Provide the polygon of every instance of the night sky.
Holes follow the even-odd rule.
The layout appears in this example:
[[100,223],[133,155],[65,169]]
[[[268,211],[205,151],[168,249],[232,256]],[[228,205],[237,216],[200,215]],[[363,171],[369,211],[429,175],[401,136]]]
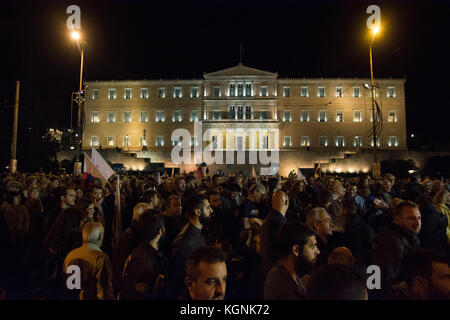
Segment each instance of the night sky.
[[12,112],[16,79],[21,81],[18,158],[27,157],[31,154],[42,129],[50,127],[67,128],[70,122],[70,94],[78,88],[80,55],[66,28],[66,8],[73,3],[81,7],[81,25],[85,40],[85,59],[84,80],[167,79],[183,79],[202,78],[204,72],[210,72],[236,65],[239,61],[239,43],[244,46],[243,63],[248,66],[279,73],[279,77],[370,77],[369,60],[369,43],[366,8],[373,3],[381,7],[382,31],[374,45],[374,77],[406,77],[406,104],[408,136],[415,134],[415,139],[409,138],[409,148],[450,151],[448,128],[450,104],[449,91],[449,56],[447,48],[450,43],[450,1],[269,1],[265,0],[191,1],[98,1],[19,1],[0,1],[0,17],[2,41],[2,58],[0,100],[0,141],[3,152],[0,160],[2,166],[8,161],[10,148]]

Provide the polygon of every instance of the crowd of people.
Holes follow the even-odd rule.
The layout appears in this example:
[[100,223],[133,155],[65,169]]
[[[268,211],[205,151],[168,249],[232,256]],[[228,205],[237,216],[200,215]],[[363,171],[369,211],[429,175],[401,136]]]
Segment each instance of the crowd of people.
[[[5,173],[0,177],[0,195],[3,200],[0,209],[0,299],[167,300],[207,300],[216,299],[245,300],[301,300],[306,299],[369,300],[450,299],[450,271],[448,260],[450,253],[450,185],[448,180],[422,179],[416,172],[406,180],[397,179],[392,173],[375,180],[366,175],[346,179],[332,176],[312,177],[247,176],[218,174],[201,177],[192,171],[172,177],[150,175],[114,177],[104,186],[102,180],[91,176]],[[80,279],[74,277],[73,265],[80,270]]]

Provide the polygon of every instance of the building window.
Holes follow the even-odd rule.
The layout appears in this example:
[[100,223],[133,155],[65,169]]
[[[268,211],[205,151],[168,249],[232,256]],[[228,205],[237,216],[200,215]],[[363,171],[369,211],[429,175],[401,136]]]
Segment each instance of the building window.
[[[380,113],[376,112],[376,116],[378,123],[380,120]],[[373,115],[371,110],[371,117],[370,121],[373,122]]]
[[241,83],[239,84],[238,85],[238,95],[239,97],[243,97],[243,84]]
[[397,147],[398,145],[397,137],[395,136],[390,136],[389,138],[388,145],[391,147]]
[[291,120],[291,112],[289,111],[284,111],[283,120],[283,121],[290,122]]
[[180,143],[180,139],[181,138],[177,137],[176,138],[175,137],[173,141],[172,139],[172,146],[179,145]]
[[306,86],[302,87],[301,88],[301,97],[308,97],[308,87],[304,87]]
[[336,140],[336,146],[339,147],[344,147],[345,143],[344,142],[344,137],[342,136],[338,136]]
[[132,112],[126,111],[124,113],[124,122],[127,123],[131,122],[131,113]]
[[261,88],[261,97],[267,97],[268,87],[266,86],[262,87]]
[[263,120],[269,119],[269,112],[267,111],[261,111],[260,114],[260,119]]
[[158,98],[165,98],[165,88],[158,88]]
[[213,136],[211,137],[212,147],[213,149],[217,149],[218,147],[218,141],[217,136]]
[[235,108],[234,106],[230,106],[229,109],[229,119],[235,119]]
[[100,121],[100,113],[96,111],[95,111],[91,113],[91,122],[94,123],[99,123]]
[[301,141],[301,147],[306,147],[310,146],[309,137],[310,136],[302,136]]
[[164,143],[163,136],[157,136],[156,139],[156,146],[164,146]]
[[220,118],[220,111],[213,111],[211,112],[212,120],[219,120]]
[[268,136],[266,135],[261,135],[260,138],[261,149],[268,149]]
[[235,84],[230,84],[229,89],[229,95],[230,97],[234,97],[235,95]]
[[336,114],[336,122],[343,122],[344,120],[344,118],[343,111],[337,111]]
[[343,88],[341,87],[336,87],[336,97],[343,97]]
[[358,98],[360,97],[360,88],[358,87],[354,87],[353,90],[353,97]]
[[246,106],[245,117],[247,119],[252,119],[252,110],[251,106]]
[[213,90],[214,97],[221,97],[221,88],[219,87],[214,87]]
[[99,145],[98,138],[97,136],[91,136],[91,140],[90,145],[93,146],[97,146]]
[[246,85],[245,95],[248,97],[251,97],[252,95],[252,84],[248,83]]
[[191,91],[190,96],[192,98],[198,98],[198,87],[191,87]]
[[148,88],[141,88],[141,99],[147,99],[148,97]]
[[290,97],[290,87],[283,87],[283,97]]
[[354,147],[362,147],[363,145],[362,140],[362,136],[355,136],[354,139]]
[[321,86],[323,87],[318,87],[318,97],[325,97],[325,87]]
[[148,116],[147,111],[141,111],[140,116],[140,121],[141,123],[145,123],[148,122]]
[[[380,144],[380,140],[378,136],[377,141],[377,145],[379,148]],[[373,139],[374,138],[369,139],[371,140],[371,143],[370,143],[372,147],[374,146]]]
[[353,120],[355,122],[362,122],[362,120],[361,111],[354,111],[354,115]]
[[395,87],[387,87],[387,97],[390,98],[395,98]]
[[182,96],[182,92],[181,87],[175,87],[174,90],[174,98],[181,98]]
[[301,117],[300,121],[303,122],[309,122],[310,118],[309,120],[309,111],[307,111],[303,110],[302,112],[301,110]]
[[327,138],[328,137],[322,136],[320,138],[320,146],[323,147],[327,147],[328,143]]
[[244,115],[244,112],[243,108],[244,110],[243,106],[238,106],[237,117],[239,119],[243,119]]
[[326,111],[319,111],[319,115],[318,120],[320,122],[326,122]]
[[395,111],[390,111],[388,115],[388,122],[397,122],[397,118],[396,113]]
[[156,113],[156,122],[164,122],[165,120],[165,112],[162,110],[157,110]]
[[175,110],[173,116],[173,122],[181,122],[182,120],[182,112],[179,110]]
[[284,146],[286,147],[290,147],[291,145],[291,137],[289,136],[284,136]]
[[113,147],[114,145],[114,138],[112,136],[108,136],[107,139],[107,144],[109,147]]
[[107,122],[110,123],[114,123],[115,121],[115,112],[113,111],[109,111],[108,113]]
[[141,136],[140,139],[139,146],[147,146],[147,143],[143,136]]
[[99,89],[93,89],[92,99],[94,99],[92,100],[98,99],[99,93]]
[[125,92],[124,97],[126,99],[131,99],[132,97],[132,89],[130,88],[125,88]]
[[193,121],[198,121],[198,112],[196,111],[191,111],[190,115],[190,119],[191,123]]
[[127,135],[123,137],[123,146],[127,148],[128,148],[128,147],[130,144],[130,137]]
[[111,99],[116,99],[116,89],[114,88],[110,88],[109,91],[108,98]]

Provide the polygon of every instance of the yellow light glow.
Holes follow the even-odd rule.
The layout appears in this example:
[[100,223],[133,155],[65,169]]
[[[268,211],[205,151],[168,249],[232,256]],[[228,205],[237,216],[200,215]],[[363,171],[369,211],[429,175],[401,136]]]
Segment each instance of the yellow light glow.
[[377,26],[373,28],[372,31],[373,35],[376,35],[380,30],[380,28],[381,27]]
[[78,41],[80,38],[80,33],[76,31],[73,31],[71,35],[73,39]]

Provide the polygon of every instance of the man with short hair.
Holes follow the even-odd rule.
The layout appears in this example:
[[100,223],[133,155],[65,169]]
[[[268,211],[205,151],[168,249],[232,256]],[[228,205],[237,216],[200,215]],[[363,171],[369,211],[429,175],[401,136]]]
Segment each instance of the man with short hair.
[[412,248],[416,248],[420,246],[420,242],[418,237],[421,227],[421,215],[417,204],[411,201],[403,201],[394,208],[393,215],[393,224],[383,231],[376,234],[374,241],[374,250],[372,259],[372,263],[380,267],[381,271],[381,290],[372,290],[371,293],[376,298],[380,298],[388,292],[394,282],[398,280],[403,260],[406,255]]
[[312,209],[307,216],[306,223],[311,230],[315,233],[317,241],[317,246],[321,253],[318,259],[318,266],[326,263],[329,254],[331,250],[329,242],[329,238],[333,233],[333,220],[325,209],[321,207],[317,207]]
[[172,243],[170,262],[171,267],[169,275],[170,289],[173,298],[177,298],[180,294],[183,287],[183,280],[185,275],[184,268],[186,260],[190,253],[196,249],[205,245],[206,245],[206,240],[202,230],[206,224],[210,221],[213,210],[210,205],[208,199],[205,197],[196,196],[191,198],[187,202],[189,207],[187,211],[188,223],[183,228]]
[[93,201],[95,210],[94,217],[95,222],[100,222],[105,228],[105,218],[104,216],[102,204],[104,199],[103,196],[103,189],[100,187],[96,185],[92,186],[89,194],[92,201]]
[[450,270],[448,261],[445,257],[438,253],[429,249],[420,249],[412,249],[405,258],[402,269],[403,278],[405,282],[393,286],[393,290],[384,298],[387,300],[450,300]]
[[[82,229],[83,246],[71,251],[66,257],[64,263],[64,272],[68,270],[69,266],[77,266],[80,268],[81,282],[81,290],[72,289],[70,295],[78,294],[78,299],[83,300],[114,300],[113,287],[113,273],[111,264],[108,256],[99,248],[102,244],[104,232],[103,226],[97,222],[88,222]],[[70,273],[65,276],[70,276]]]
[[181,230],[186,224],[186,219],[182,215],[182,206],[180,198],[178,195],[173,194],[168,197],[165,204],[165,210],[163,214],[164,223],[165,227],[165,236],[162,241],[160,247],[160,251],[169,257],[171,252],[172,243]]
[[264,300],[299,300],[305,298],[305,288],[300,277],[310,272],[316,260],[317,256],[320,252],[317,246],[316,238],[313,231],[304,224],[297,221],[289,221],[281,226],[277,235],[279,246],[280,259],[267,275],[264,286]]
[[[45,222],[45,234],[47,234],[56,220],[56,219],[62,211],[68,208],[75,206],[76,198],[76,193],[73,187],[69,186],[71,187],[66,187],[61,190],[60,197],[60,202],[58,206],[49,211],[46,217]],[[58,181],[60,180],[55,180]]]
[[154,209],[148,209],[143,213],[138,222],[137,228],[141,238],[141,242],[132,252],[127,259],[123,271],[119,299],[124,300],[145,300],[143,299],[157,300],[165,298],[166,294],[165,282],[167,278],[167,266],[165,261],[159,252],[159,244],[164,234],[164,222],[163,217],[159,211]]
[[362,197],[357,194],[358,189],[356,184],[352,183],[350,183],[347,189],[347,193],[346,196],[353,199],[356,204],[357,208],[357,214],[361,216],[364,214],[365,210],[365,201]]
[[207,237],[207,241],[209,245],[215,245],[219,243],[222,243],[223,239],[223,228],[224,220],[221,197],[219,192],[213,190],[208,193],[208,199],[211,206],[213,210],[211,222],[207,227],[206,230]]
[[336,180],[332,180],[329,185],[329,190],[333,196],[333,200],[328,210],[329,213],[334,223],[333,230],[342,232],[344,228],[342,203],[341,201],[345,195],[345,189],[340,181]]
[[150,209],[154,209],[158,207],[160,202],[160,200],[157,191],[153,190],[146,190],[140,199],[140,202],[148,203],[150,208]]
[[186,276],[184,281],[189,295],[190,299],[195,300],[224,300],[226,293],[227,272],[226,259],[225,253],[219,248],[212,246],[205,246],[197,249],[190,254],[186,262]]

